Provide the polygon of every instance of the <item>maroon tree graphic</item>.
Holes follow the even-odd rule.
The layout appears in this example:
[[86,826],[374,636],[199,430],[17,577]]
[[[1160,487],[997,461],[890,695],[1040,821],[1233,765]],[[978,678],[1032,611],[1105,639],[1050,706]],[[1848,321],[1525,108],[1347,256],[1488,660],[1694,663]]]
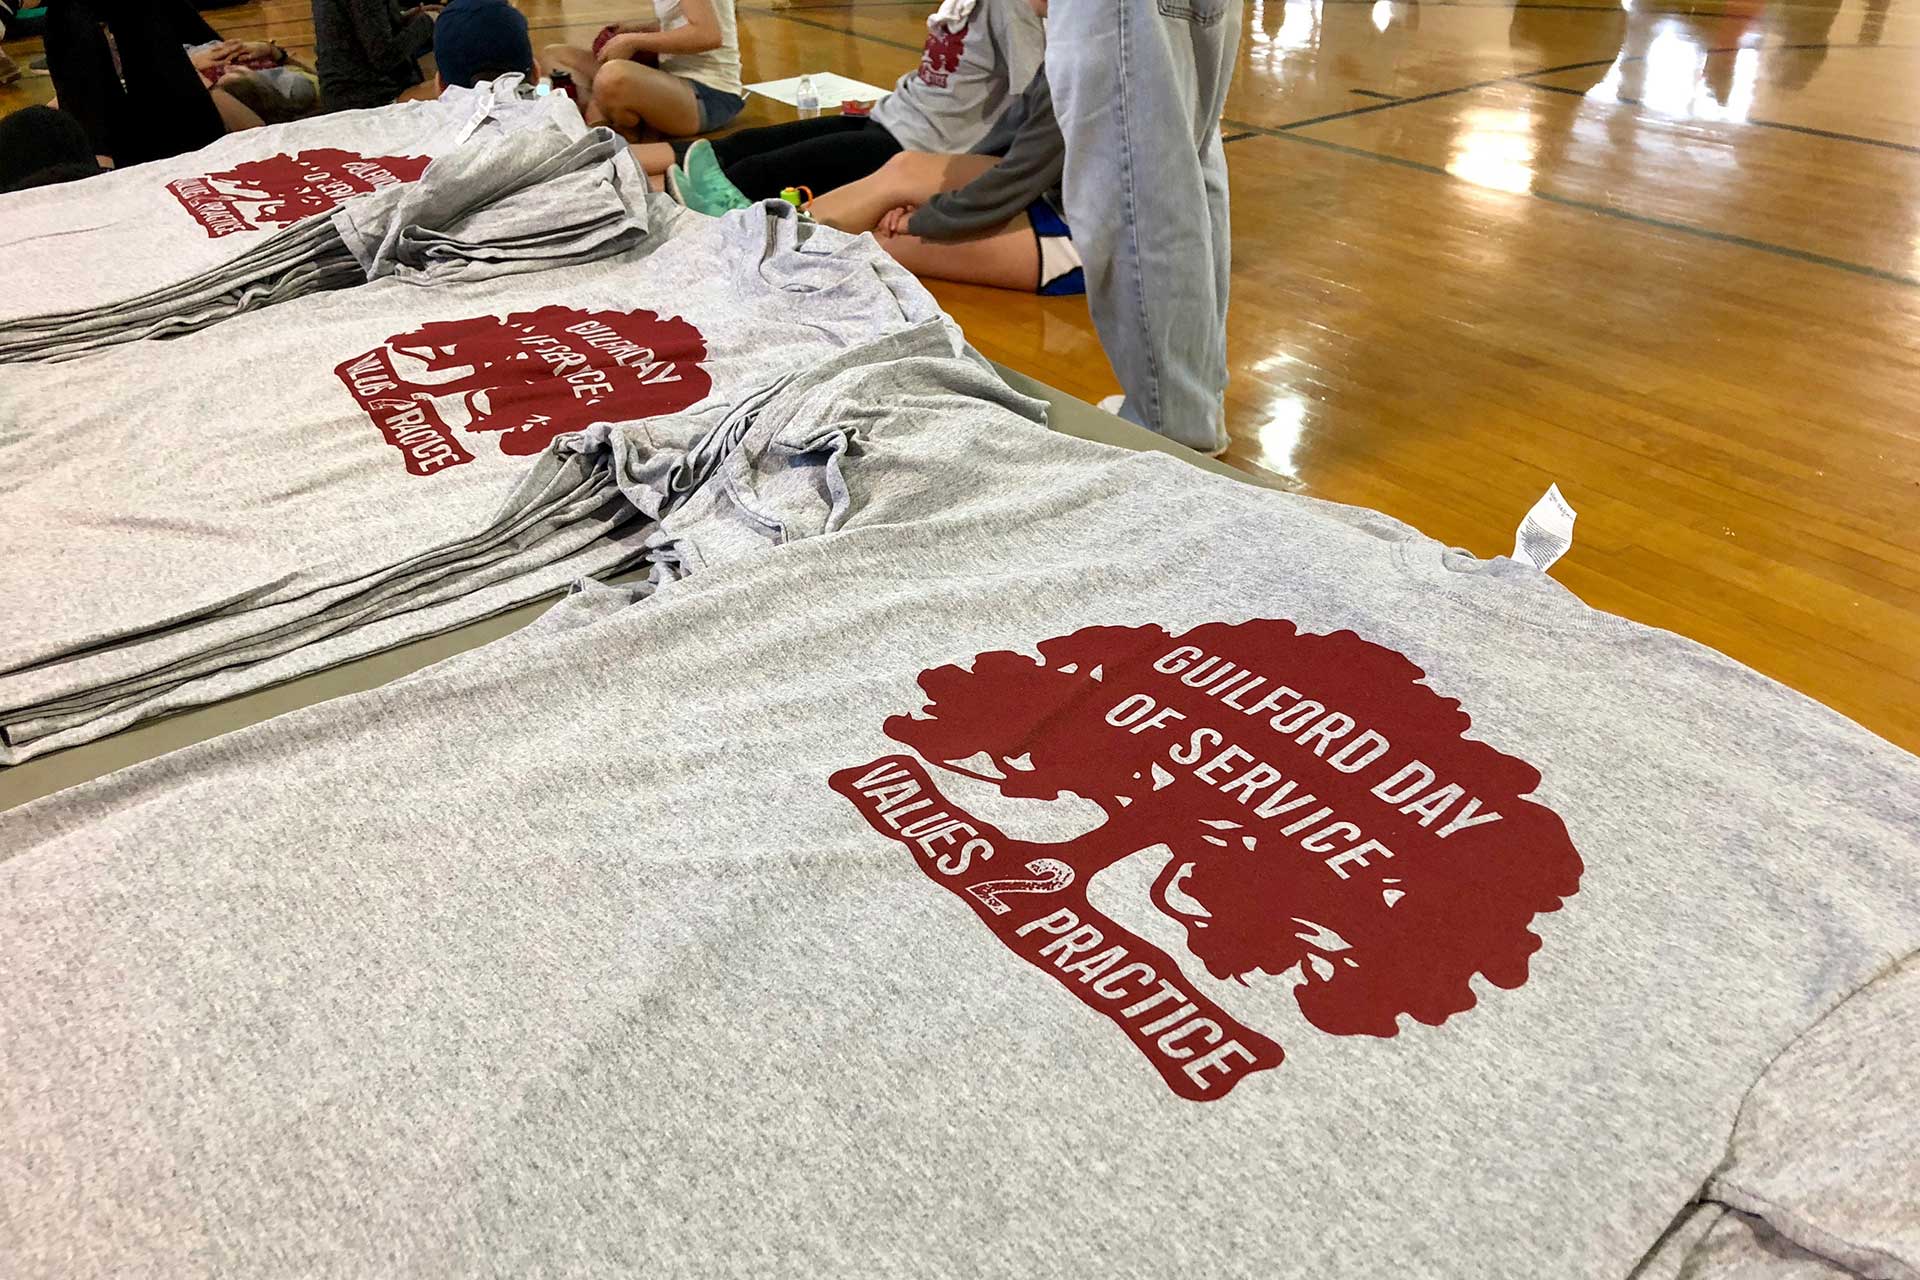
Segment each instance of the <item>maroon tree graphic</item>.
[[1393,1036],[1402,1014],[1433,1026],[1475,1004],[1474,976],[1509,990],[1523,984],[1539,941],[1530,924],[1577,891],[1583,866],[1556,814],[1528,797],[1540,781],[1536,769],[1467,735],[1469,716],[1425,684],[1423,672],[1405,657],[1350,633],[1304,634],[1284,620],[1202,625],[1176,638],[1158,626],[1089,628],[1039,644],[1039,658],[1001,650],[922,673],[923,709],[887,719],[883,731],[940,769],[989,782],[1010,797],[1052,800],[1070,794],[1095,803],[1106,819],[1086,835],[1056,844],[1014,843],[1016,863],[1041,858],[1063,866],[1074,888],[1054,897],[1083,908],[1086,882],[1119,859],[1161,845],[1173,854],[1150,890],[1154,906],[1185,927],[1187,946],[1214,977],[1249,982],[1286,974],[1308,1021],[1329,1033]]
[[464,371],[442,381],[401,381],[401,392],[419,398],[458,397],[470,418],[464,430],[499,434],[502,453],[525,457],[543,451],[555,437],[599,423],[633,420],[677,411],[706,398],[712,383],[702,363],[708,355],[702,334],[684,318],[663,318],[650,311],[586,311],[554,305],[527,312],[430,323],[389,339],[387,346],[418,361],[427,373]]
[[334,148],[318,148],[291,155],[276,155],[236,164],[232,169],[207,176],[231,199],[259,203],[252,220],[259,226],[285,226],[333,209],[346,197],[375,190],[375,184],[353,172],[351,167],[380,166],[405,183],[416,180],[431,161],[428,157],[367,157]]
[[957,30],[949,30],[942,26],[932,31],[924,44],[924,61],[926,66],[937,73],[947,74],[957,69],[960,64],[968,29],[965,25]]

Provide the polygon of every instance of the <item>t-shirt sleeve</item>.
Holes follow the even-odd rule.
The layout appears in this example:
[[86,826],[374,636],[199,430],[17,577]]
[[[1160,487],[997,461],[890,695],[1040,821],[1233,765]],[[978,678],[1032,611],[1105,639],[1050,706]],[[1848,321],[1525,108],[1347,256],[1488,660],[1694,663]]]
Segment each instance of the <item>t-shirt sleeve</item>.
[[1740,1109],[1725,1162],[1706,1186],[1702,1198],[1739,1212],[1785,1243],[1847,1271],[1876,1276],[1920,1276],[1920,1090],[1920,955],[1918,951],[1860,988],[1786,1048],[1755,1083]]
[[999,163],[960,189],[936,195],[911,216],[907,229],[914,235],[936,239],[954,239],[1000,226],[1059,184],[1064,170],[1064,143],[1052,109],[1046,79],[1042,73],[1031,83],[1022,99],[1006,115],[1020,117],[1020,124],[1006,145]]
[[1016,97],[1021,94],[1042,65],[1045,46],[1044,26],[1023,0],[1015,0],[1014,4],[996,3],[992,11],[994,36],[1006,67],[1009,96]]

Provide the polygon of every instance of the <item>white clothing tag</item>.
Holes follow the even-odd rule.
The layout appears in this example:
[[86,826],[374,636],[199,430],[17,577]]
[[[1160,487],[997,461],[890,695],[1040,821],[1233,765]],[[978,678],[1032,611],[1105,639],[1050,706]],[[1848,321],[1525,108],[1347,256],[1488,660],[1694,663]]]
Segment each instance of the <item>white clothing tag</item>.
[[1545,573],[1570,548],[1576,515],[1554,483],[1526,515],[1517,530],[1512,558]]
[[979,0],[943,0],[938,9],[928,17],[927,23],[930,33],[944,28],[949,33],[957,31],[968,24]]

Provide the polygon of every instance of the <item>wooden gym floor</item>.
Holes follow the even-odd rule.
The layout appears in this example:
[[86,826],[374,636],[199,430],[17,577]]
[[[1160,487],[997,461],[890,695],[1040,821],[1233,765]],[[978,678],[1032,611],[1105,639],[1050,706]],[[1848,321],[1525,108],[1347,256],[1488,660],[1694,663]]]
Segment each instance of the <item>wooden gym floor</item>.
[[[1250,0],[1226,122],[1236,218],[1229,461],[1265,479],[1386,511],[1483,556],[1508,552],[1518,519],[1553,480],[1580,512],[1574,548],[1554,574],[1591,604],[1698,638],[1822,700],[1911,749],[1920,749],[1920,212],[1920,14],[1913,0],[1477,0],[1422,4],[1380,0]],[[749,81],[826,68],[885,85],[916,63],[931,0],[741,1],[741,42]],[[934,290],[983,352],[1091,401],[1117,390],[1082,304],[937,284]],[[642,0],[520,0],[543,44],[581,36],[643,7]],[[223,34],[272,37],[308,55],[312,32],[304,0],[274,0],[210,13]],[[48,96],[47,80],[35,76],[0,92],[0,112]],[[786,109],[753,98],[747,123],[786,118]],[[24,62],[37,42],[7,46]]]

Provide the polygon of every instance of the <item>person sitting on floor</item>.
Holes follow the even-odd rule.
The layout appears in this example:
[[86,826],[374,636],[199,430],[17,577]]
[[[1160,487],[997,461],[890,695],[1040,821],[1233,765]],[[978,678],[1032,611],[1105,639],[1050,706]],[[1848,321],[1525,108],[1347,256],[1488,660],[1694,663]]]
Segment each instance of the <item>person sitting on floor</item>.
[[312,0],[312,14],[322,103],[326,111],[375,107],[389,104],[425,80],[417,60],[431,47],[435,7],[423,5],[402,9],[396,0]]
[[851,233],[873,231],[887,252],[916,275],[1059,296],[1085,293],[1084,271],[1061,211],[1065,148],[1043,69],[972,154],[956,155],[903,151],[873,175],[811,201],[806,210],[815,220]]
[[[711,143],[721,176],[752,201],[778,197],[784,188],[806,186],[817,192],[829,191],[870,175],[902,150],[953,154],[972,150],[1031,80],[1044,54],[1044,26],[1028,0],[947,0],[929,19],[929,32],[920,66],[901,77],[894,90],[875,105],[870,116],[833,115],[734,133]],[[685,145],[653,144],[634,147],[635,158],[648,173],[665,175],[686,152]],[[690,205],[700,205],[699,193],[688,192]]]
[[[654,0],[657,24],[623,23],[604,33],[593,49],[564,45],[551,46],[542,53],[546,64],[569,71],[581,93],[581,107],[589,124],[607,124],[632,142],[659,136],[684,137],[713,131],[730,122],[744,106],[734,0]],[[650,56],[658,65],[646,65],[640,60]]]
[[[231,131],[260,126],[261,118],[223,90],[208,86],[201,69],[218,66],[226,46],[186,0],[64,0],[48,8],[44,39],[57,107],[30,108],[7,118],[0,130],[0,190],[17,190],[91,176],[109,168],[162,159],[198,149]],[[189,56],[186,45],[213,43],[197,57]],[[112,47],[101,30],[103,22],[114,38]]]
[[221,40],[189,47],[188,54],[211,90],[216,88],[241,103],[267,124],[282,123],[316,113],[319,104],[317,76],[313,70],[291,58],[286,50],[272,41],[235,41]]
[[442,92],[452,87],[467,88],[511,74],[520,74],[530,83],[539,79],[541,73],[531,45],[527,19],[506,0],[455,0],[440,12],[434,26],[433,45],[438,90]]

